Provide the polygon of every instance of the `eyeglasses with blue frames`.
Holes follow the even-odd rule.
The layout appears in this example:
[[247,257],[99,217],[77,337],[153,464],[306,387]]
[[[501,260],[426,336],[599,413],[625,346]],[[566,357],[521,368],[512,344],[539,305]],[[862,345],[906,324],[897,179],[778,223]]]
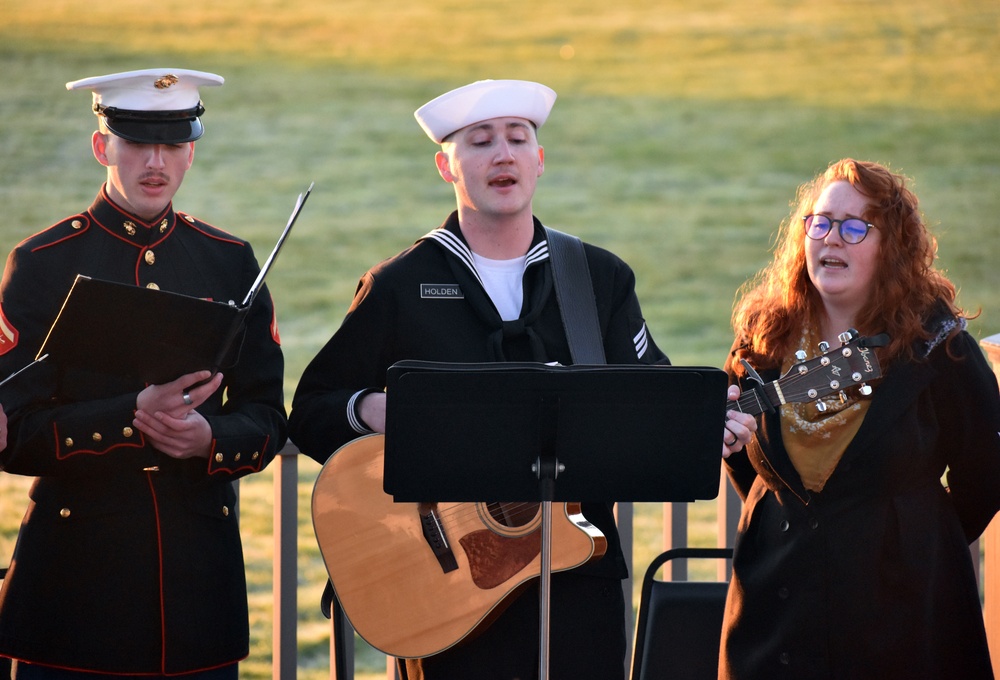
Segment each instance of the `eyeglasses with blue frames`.
[[811,239],[820,240],[827,237],[834,225],[837,225],[839,235],[844,242],[850,244],[858,244],[864,240],[870,230],[877,227],[859,218],[850,218],[843,220],[831,220],[828,216],[815,214],[803,216],[806,235]]

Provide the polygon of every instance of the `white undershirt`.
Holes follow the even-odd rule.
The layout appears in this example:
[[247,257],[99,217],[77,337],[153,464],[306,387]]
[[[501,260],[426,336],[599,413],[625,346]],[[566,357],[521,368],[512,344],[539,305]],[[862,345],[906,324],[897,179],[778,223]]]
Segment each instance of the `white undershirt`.
[[523,297],[522,281],[526,256],[505,260],[497,260],[489,259],[473,253],[474,262],[486,291],[499,312],[502,320],[509,321],[517,319],[520,315]]

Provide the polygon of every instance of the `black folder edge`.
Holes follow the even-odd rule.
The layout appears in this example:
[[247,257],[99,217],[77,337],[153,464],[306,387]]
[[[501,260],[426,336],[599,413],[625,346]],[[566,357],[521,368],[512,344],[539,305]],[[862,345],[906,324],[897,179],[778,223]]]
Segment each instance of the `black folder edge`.
[[41,365],[48,355],[42,355],[9,375],[0,382],[0,405],[8,416],[30,400],[30,390],[25,391],[25,383],[34,373],[33,369]]
[[21,368],[15,371],[9,375],[0,382],[0,389],[2,389],[10,383],[12,383],[25,373],[47,358],[48,354],[43,354]]
[[264,280],[273,263],[287,238],[315,184],[311,183],[305,192],[298,196],[296,203],[285,227],[272,250],[262,266],[258,275],[248,291],[240,306],[248,307],[252,304],[263,285]]
[[[212,339],[216,345],[206,353],[202,352],[189,366],[167,366],[150,368],[151,373],[137,375],[149,383],[157,384],[171,380],[185,373],[203,369],[217,371],[242,327],[250,307],[263,287],[264,280],[288,236],[313,188],[312,182],[306,191],[299,195],[286,225],[240,305],[210,301],[172,292],[145,288],[78,275],[68,293],[36,356],[36,361],[50,356],[49,362],[58,367],[70,366],[86,369],[93,354],[88,353],[86,343],[78,340],[87,336],[87,328],[67,327],[67,318],[80,318],[89,316],[78,308],[80,298],[87,298],[90,288],[132,305],[175,306],[184,312],[182,316],[189,319],[202,319],[207,316],[231,315],[232,319],[226,323],[227,328]],[[103,305],[100,309],[109,314],[108,327],[114,327],[113,323],[127,317],[116,312],[113,306]],[[128,347],[121,347],[122,352],[130,351]]]
[[[720,432],[725,421],[727,377],[721,369],[709,367],[630,365],[587,365],[557,366],[535,363],[491,363],[469,364],[402,360],[388,369],[384,489],[398,501],[539,501],[522,452],[515,472],[507,469],[505,438],[525,439],[525,432],[553,419],[547,416],[524,416],[545,407],[531,402],[520,406],[487,390],[493,385],[507,384],[518,373],[546,381],[563,376],[570,382],[582,376],[627,375],[625,381],[653,379],[655,396],[646,406],[656,415],[628,422],[630,441],[641,440],[641,447],[585,452],[590,431],[594,441],[612,440],[626,423],[569,417],[586,434],[572,433],[583,457],[569,465],[597,477],[582,484],[586,496],[568,497],[582,488],[569,474],[555,481],[557,500],[683,502],[717,498],[721,468]],[[659,404],[662,383],[677,380],[692,388],[696,394],[685,393],[690,408],[671,413],[670,405]],[[487,392],[454,396],[454,401],[441,403],[441,395],[463,381]],[[631,420],[628,405],[611,404],[618,415]],[[468,436],[459,442],[454,430]],[[516,419],[498,422],[495,415]],[[513,493],[508,483],[513,481],[517,488]],[[674,398],[666,389],[663,399]]]

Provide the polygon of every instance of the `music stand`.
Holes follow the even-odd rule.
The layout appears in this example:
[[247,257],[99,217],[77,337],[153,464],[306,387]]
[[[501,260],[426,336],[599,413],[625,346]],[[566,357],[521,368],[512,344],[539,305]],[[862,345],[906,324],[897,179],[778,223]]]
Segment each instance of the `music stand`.
[[720,434],[725,421],[727,376],[717,368],[624,365],[558,366],[530,363],[471,364],[404,361],[390,367],[387,378],[384,490],[398,502],[541,502],[540,647],[540,680],[548,678],[549,607],[551,502],[563,502],[675,502],[714,498],[718,495],[721,458]]

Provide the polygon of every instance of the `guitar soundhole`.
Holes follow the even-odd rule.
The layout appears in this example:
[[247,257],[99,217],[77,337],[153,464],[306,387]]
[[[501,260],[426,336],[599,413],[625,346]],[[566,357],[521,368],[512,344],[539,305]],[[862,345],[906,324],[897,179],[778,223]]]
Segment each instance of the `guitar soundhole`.
[[485,504],[486,509],[495,524],[500,527],[515,529],[533,526],[539,513],[539,504],[526,502],[498,502]]

